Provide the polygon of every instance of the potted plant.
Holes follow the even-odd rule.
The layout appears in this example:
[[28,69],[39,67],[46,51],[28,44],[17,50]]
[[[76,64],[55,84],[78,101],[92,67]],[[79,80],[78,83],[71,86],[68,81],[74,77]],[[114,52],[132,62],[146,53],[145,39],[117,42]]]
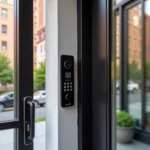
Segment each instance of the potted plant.
[[135,125],[136,121],[130,114],[125,111],[121,111],[117,113],[117,141],[121,143],[128,143],[132,142],[133,137],[134,135],[135,129]]

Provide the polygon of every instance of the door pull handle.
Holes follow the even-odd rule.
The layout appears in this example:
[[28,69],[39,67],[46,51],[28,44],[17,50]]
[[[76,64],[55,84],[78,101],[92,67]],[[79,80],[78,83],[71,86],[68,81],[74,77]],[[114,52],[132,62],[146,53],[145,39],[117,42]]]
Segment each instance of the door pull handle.
[[33,100],[32,97],[28,96],[24,98],[24,141],[26,145],[32,144],[33,142],[33,140],[35,136],[35,105]]

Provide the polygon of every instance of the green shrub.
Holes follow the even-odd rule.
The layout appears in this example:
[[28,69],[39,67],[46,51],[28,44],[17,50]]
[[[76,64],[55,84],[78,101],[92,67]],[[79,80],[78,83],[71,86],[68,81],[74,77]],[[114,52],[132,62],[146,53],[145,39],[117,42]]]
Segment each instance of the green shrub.
[[0,95],[5,94],[3,93],[14,91],[12,90],[0,90]]
[[121,111],[117,113],[117,126],[122,127],[135,127],[136,120],[128,113],[125,111]]

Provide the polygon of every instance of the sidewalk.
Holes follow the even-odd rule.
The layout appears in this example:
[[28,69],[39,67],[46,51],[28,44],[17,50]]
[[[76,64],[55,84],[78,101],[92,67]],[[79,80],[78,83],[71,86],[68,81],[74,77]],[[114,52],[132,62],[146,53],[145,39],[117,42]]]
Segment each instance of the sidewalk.
[[[45,150],[45,122],[39,122],[41,123],[36,123],[36,128],[34,144],[34,150]],[[0,131],[0,150],[14,150],[13,147],[13,131],[12,129],[10,130],[6,130]],[[150,150],[150,145],[145,144],[137,141],[132,142],[134,143],[128,144],[119,144],[118,142],[117,147],[117,149],[115,150]]]
[[[41,123],[36,123],[35,128],[36,132],[35,133],[34,148],[34,150],[45,150],[45,122],[39,122]],[[10,130],[6,130],[0,131],[0,150],[14,150],[13,147],[13,140],[14,134],[12,133],[14,133],[12,129]]]

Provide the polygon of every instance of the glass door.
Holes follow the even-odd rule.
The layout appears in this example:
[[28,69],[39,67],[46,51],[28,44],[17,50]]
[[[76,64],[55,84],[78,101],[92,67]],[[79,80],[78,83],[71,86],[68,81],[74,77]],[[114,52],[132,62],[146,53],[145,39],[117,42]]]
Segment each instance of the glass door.
[[0,150],[32,150],[34,141],[34,130],[35,122],[34,124],[35,112],[35,105],[32,99],[33,95],[33,34],[33,1],[29,0],[1,0],[0,3]]
[[[113,44],[112,62],[114,62],[113,68],[115,71],[111,73],[114,77],[112,81],[113,88],[112,93],[112,98],[113,102],[116,106],[114,110],[114,120],[113,124],[116,128],[113,128],[114,136],[115,149],[121,150],[122,149],[128,150],[129,149],[135,149],[138,147],[139,150],[143,149],[146,150],[150,149],[150,145],[149,138],[150,140],[149,123],[149,113],[150,109],[149,104],[149,50],[149,43],[150,37],[149,31],[150,25],[149,15],[150,15],[149,11],[150,1],[148,0],[134,0],[136,1],[128,0],[121,0],[115,2],[113,8],[113,22],[114,28],[113,37],[115,40]],[[134,128],[132,138],[127,137],[122,133],[123,129],[127,134],[127,128]]]

